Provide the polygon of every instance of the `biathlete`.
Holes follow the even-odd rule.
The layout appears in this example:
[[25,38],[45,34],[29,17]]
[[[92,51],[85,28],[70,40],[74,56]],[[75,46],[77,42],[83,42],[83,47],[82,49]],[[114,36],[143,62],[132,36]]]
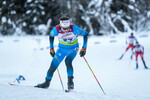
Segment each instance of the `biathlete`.
[[[140,45],[137,41],[136,44],[133,48],[133,52],[132,55],[134,54],[135,54],[136,64],[136,69],[138,69],[138,56],[140,55],[141,58],[144,65],[145,69],[149,69],[148,68],[145,63],[144,58],[144,48],[141,44]],[[131,57],[132,60],[132,56]]]
[[[83,40],[83,44],[82,48],[79,53],[82,58],[86,53],[87,44],[88,36],[88,32],[82,29],[75,25],[71,24],[69,18],[67,17],[61,17],[60,20],[60,24],[54,27],[51,31],[49,35],[50,43],[50,54],[53,58],[49,68],[47,72],[46,79],[45,77],[45,82],[37,85],[34,87],[43,88],[48,88],[52,79],[54,73],[58,67],[59,65],[63,60],[65,57],[65,62],[67,69],[68,83],[68,90],[73,89],[74,89],[74,85],[73,80],[74,77],[73,72],[73,68],[72,63],[77,54],[79,47],[78,40],[78,36],[80,35],[84,37]],[[54,47],[54,37],[57,36],[58,36],[59,42],[57,51],[55,54]]]
[[131,51],[133,51],[133,47],[135,43],[136,41],[137,43],[137,39],[133,34],[132,32],[130,36],[126,38],[126,44],[128,44],[128,45],[124,53],[123,53],[119,59],[120,60],[121,60],[126,52],[131,48]]

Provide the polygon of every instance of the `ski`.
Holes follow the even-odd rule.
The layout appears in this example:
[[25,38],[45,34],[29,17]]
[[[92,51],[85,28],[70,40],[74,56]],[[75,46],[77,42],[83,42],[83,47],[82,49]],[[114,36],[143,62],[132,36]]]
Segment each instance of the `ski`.
[[72,92],[74,90],[70,89],[72,90],[68,89],[70,90],[65,90],[66,93]]
[[[31,87],[38,88],[33,86],[34,85],[24,85],[12,83],[7,83],[12,86],[13,86],[26,87]],[[74,91],[71,89],[72,90],[67,90],[66,88],[65,93],[68,93]],[[40,88],[38,89],[42,89],[44,88]]]
[[12,83],[8,83],[9,85],[14,86],[27,87],[33,87],[35,86],[29,85],[24,85]]

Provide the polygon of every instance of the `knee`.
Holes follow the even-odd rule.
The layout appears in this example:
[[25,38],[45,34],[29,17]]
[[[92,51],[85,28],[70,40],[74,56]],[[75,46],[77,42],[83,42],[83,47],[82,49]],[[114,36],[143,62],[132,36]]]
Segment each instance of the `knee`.
[[143,57],[141,57],[142,61],[144,61]]
[[54,73],[58,66],[58,64],[53,62],[52,62],[48,71],[48,73]]
[[65,62],[66,65],[68,66],[72,65],[72,61],[66,59]]
[[48,71],[49,74],[53,74],[55,72],[56,68],[52,67],[50,67]]

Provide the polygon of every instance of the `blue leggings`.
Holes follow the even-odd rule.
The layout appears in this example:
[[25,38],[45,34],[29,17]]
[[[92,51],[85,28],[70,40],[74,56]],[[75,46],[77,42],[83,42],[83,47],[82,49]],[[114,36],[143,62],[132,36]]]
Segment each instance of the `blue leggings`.
[[52,79],[53,75],[53,74],[58,67],[59,65],[63,60],[65,57],[65,62],[67,69],[67,73],[68,77],[74,76],[73,75],[73,69],[72,62],[74,58],[75,58],[77,54],[78,48],[73,49],[69,49],[59,48],[56,53],[52,60],[49,70],[48,70],[46,78],[48,79]]

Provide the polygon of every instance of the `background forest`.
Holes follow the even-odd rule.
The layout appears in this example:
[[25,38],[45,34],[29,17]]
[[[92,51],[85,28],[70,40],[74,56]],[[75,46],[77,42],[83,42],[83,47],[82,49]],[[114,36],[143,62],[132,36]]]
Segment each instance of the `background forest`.
[[150,0],[0,0],[0,35],[24,35],[28,34],[35,35],[45,35],[49,34],[50,30],[56,25],[60,23],[58,19],[62,16],[66,16],[70,17],[72,23],[88,31],[90,35],[101,35],[118,34],[128,32],[134,32],[138,34],[142,32],[145,32],[150,31]]

